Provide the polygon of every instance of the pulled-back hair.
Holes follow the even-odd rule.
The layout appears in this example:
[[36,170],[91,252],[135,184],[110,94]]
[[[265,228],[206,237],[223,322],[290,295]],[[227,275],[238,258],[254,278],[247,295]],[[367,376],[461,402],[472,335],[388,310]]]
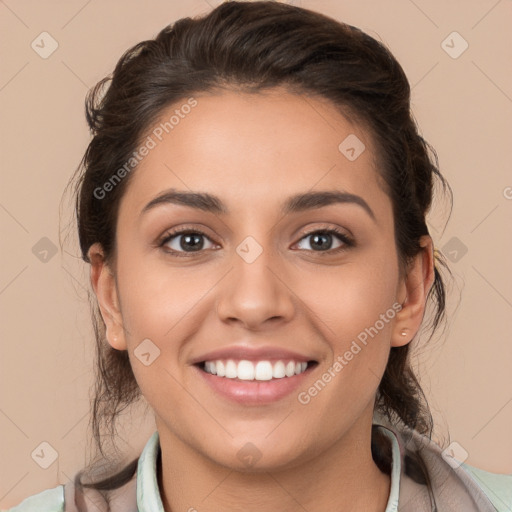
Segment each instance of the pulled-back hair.
[[[136,44],[121,57],[112,75],[103,79],[89,92],[86,102],[86,116],[93,136],[76,174],[76,213],[82,258],[88,263],[88,250],[96,241],[102,245],[108,263],[114,256],[119,203],[133,172],[125,176],[109,193],[107,201],[97,197],[96,191],[127,162],[164,109],[196,94],[225,89],[254,93],[280,86],[296,94],[312,95],[329,100],[340,112],[366,129],[374,142],[378,170],[393,206],[396,246],[401,271],[406,272],[408,263],[421,251],[420,237],[428,234],[426,215],[430,208],[436,178],[445,192],[450,188],[439,172],[436,154],[419,133],[410,108],[410,86],[402,68],[386,47],[359,29],[306,9],[271,1],[243,2],[224,2],[204,17],[181,19],[163,29],[155,38]],[[104,426],[114,435],[116,419],[120,412],[140,398],[140,390],[134,377],[127,352],[113,349],[106,340],[104,323],[94,299],[93,314],[97,348],[97,378],[92,413],[92,431],[101,453]],[[376,411],[392,423],[414,429],[430,437],[434,426],[427,402],[411,365],[409,345],[392,348],[376,399]],[[435,279],[428,298],[433,311],[429,327],[432,333],[439,326],[445,311],[445,287],[438,267],[447,265],[436,250]],[[137,462],[136,458],[120,472],[104,480],[90,483],[82,483],[83,471],[76,476],[75,484],[104,491],[118,488],[133,477]],[[382,470],[388,470],[390,453],[375,429],[372,441],[373,458]],[[406,458],[406,471],[418,481],[428,481],[428,477],[419,476],[415,453]]]

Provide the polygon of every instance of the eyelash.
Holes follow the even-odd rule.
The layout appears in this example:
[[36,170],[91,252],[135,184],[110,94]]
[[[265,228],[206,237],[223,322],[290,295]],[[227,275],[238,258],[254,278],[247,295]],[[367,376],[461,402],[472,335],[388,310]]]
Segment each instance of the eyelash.
[[[355,246],[354,240],[336,228],[321,228],[304,234],[299,240],[299,242],[308,237],[318,233],[327,234],[331,234],[338,238],[344,245],[335,249],[331,249],[324,251],[320,251],[306,250],[309,252],[317,253],[322,256],[334,255],[346,251],[350,248]],[[192,256],[196,253],[201,253],[205,250],[187,252],[181,251],[176,251],[172,249],[164,249],[165,244],[177,236],[186,234],[203,236],[213,242],[205,233],[199,230],[185,227],[183,228],[179,228],[167,233],[158,245],[161,248],[167,253],[177,257],[188,257]]]

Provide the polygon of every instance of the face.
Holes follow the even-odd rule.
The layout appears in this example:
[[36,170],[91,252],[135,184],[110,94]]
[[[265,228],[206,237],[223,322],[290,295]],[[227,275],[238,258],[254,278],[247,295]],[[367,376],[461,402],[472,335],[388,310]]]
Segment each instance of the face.
[[[262,94],[221,93],[195,96],[197,103],[164,137],[159,131],[148,131],[155,144],[135,170],[120,204],[117,226],[117,249],[112,270],[100,263],[94,266],[93,280],[106,324],[109,343],[118,350],[127,350],[139,387],[154,411],[161,438],[182,443],[199,456],[230,468],[247,468],[247,457],[259,458],[258,469],[293,466],[357,438],[371,423],[375,396],[391,347],[409,342],[419,326],[429,282],[422,258],[411,270],[409,280],[401,278],[395,244],[392,206],[376,170],[377,155],[368,133],[342,116],[327,101],[276,90]],[[163,112],[155,127],[172,116],[178,105]]]

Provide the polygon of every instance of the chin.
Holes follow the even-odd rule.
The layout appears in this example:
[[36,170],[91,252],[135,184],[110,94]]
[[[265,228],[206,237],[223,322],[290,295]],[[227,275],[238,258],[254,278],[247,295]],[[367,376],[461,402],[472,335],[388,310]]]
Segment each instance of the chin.
[[213,462],[234,471],[245,473],[261,473],[277,471],[288,469],[298,465],[307,458],[303,445],[300,447],[295,444],[286,445],[286,440],[282,438],[277,438],[271,442],[264,435],[251,437],[247,435],[242,440],[238,441],[230,440],[230,447],[223,443],[214,453],[206,454]]

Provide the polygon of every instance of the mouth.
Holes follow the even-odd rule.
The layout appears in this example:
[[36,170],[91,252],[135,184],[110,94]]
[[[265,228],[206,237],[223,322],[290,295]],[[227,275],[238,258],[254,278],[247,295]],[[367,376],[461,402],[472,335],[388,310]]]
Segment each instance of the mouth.
[[209,390],[214,392],[214,396],[245,406],[262,406],[281,400],[297,391],[300,386],[305,387],[305,381],[319,364],[316,360],[301,361],[289,359],[270,360],[226,359],[211,359],[193,364],[197,370],[200,381],[205,382]]
[[204,361],[196,364],[197,367],[204,372],[222,378],[243,381],[267,381],[290,378],[299,375],[303,374],[317,365],[317,361],[277,360],[278,361],[266,360],[252,361],[250,360],[219,359],[215,360]]

